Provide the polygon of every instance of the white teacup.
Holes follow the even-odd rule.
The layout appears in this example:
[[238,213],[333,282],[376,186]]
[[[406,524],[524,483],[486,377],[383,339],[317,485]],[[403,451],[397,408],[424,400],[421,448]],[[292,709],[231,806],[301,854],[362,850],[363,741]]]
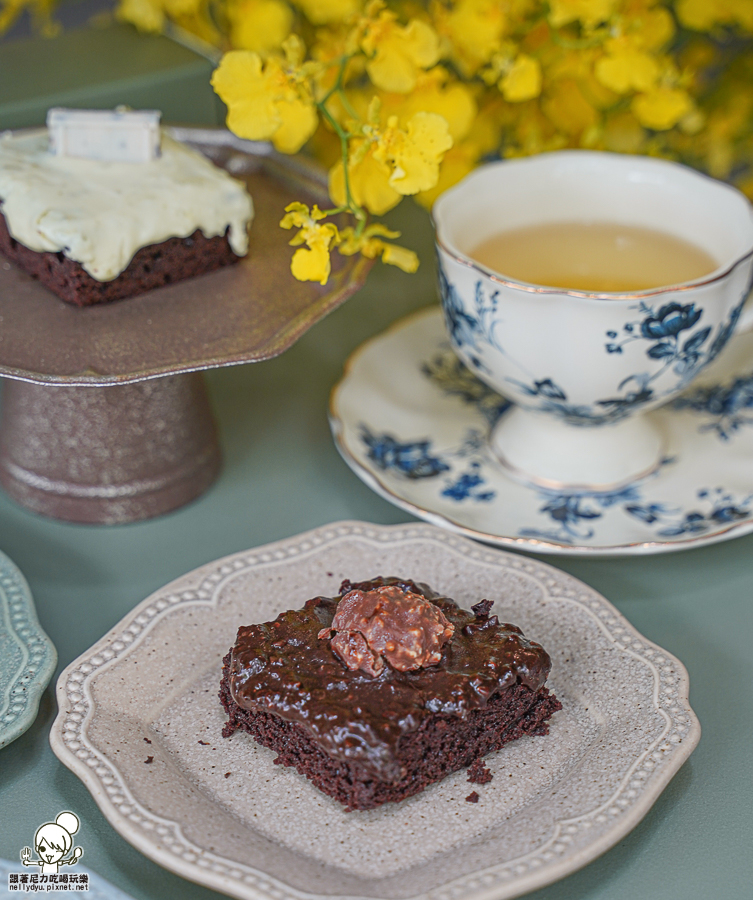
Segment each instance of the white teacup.
[[[685,167],[650,158],[585,151],[562,151],[520,160],[498,162],[481,167],[439,198],[434,207],[442,301],[451,344],[462,360],[481,379],[515,404],[496,426],[490,439],[494,452],[516,477],[548,487],[597,490],[616,488],[654,470],[664,456],[664,438],[656,424],[644,413],[676,396],[723,349],[733,332],[753,326],[753,309],[743,310],[753,268],[753,209],[741,192]],[[695,281],[627,294],[604,294],[538,286],[510,279],[473,260],[468,252],[497,233],[549,222],[615,222],[662,231],[701,247],[719,263],[716,271]]]

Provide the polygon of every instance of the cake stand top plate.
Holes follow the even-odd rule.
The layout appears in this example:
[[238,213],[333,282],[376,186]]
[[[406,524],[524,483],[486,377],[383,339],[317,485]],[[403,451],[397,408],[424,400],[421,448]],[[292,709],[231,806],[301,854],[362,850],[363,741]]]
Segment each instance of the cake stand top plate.
[[269,359],[285,351],[310,327],[354,293],[363,283],[371,263],[361,258],[333,255],[332,274],[327,285],[297,281],[290,272],[290,232],[278,228],[286,205],[293,201],[327,204],[326,176],[302,158],[277,155],[268,144],[242,141],[223,129],[171,128],[172,136],[193,146],[247,184],[255,205],[248,256],[233,266],[114,303],[81,308],[64,303],[13,264],[0,255],[0,376],[38,383],[73,385],[125,384],[159,376]]

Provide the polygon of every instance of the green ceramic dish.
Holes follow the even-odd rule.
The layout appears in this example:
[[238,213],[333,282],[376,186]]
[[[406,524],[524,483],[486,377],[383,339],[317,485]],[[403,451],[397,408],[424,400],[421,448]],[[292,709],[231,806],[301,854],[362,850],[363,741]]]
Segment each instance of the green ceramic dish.
[[8,557],[0,552],[0,748],[12,742],[31,726],[36,717],[41,695],[53,675],[57,661],[57,651],[39,624],[29,586],[20,571]]

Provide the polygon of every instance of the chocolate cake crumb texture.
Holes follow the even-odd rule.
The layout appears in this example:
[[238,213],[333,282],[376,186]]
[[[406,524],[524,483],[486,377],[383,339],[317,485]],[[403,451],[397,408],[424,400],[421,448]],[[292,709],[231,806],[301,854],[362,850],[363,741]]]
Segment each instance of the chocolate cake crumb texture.
[[478,792],[474,791],[465,798],[466,802],[473,803],[478,803],[480,798]]
[[485,764],[484,760],[479,758],[469,767],[468,774],[468,780],[469,782],[483,785],[491,781],[493,777],[492,773]]
[[80,263],[68,258],[61,252],[37,252],[23,245],[10,235],[5,218],[0,213],[0,252],[64,301],[82,307],[134,296],[168,284],[205,274],[218,268],[238,262],[241,258],[232,251],[227,233],[207,239],[199,229],[187,237],[174,237],[138,250],[125,270],[111,281],[99,281],[91,276]]

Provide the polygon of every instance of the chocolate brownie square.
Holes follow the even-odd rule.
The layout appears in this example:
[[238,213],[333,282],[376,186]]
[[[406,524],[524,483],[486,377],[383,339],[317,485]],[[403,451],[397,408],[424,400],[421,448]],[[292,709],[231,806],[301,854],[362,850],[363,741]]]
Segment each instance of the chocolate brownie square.
[[301,609],[283,613],[271,623],[240,627],[235,645],[224,660],[219,697],[229,719],[222,732],[227,738],[240,728],[277,753],[276,763],[294,767],[321,790],[352,810],[368,809],[410,797],[454,771],[467,766],[523,735],[547,735],[549,719],[562,705],[544,686],[552,664],[543,647],[525,638],[517,626],[499,623],[486,599],[467,611],[425,585],[402,579],[381,577],[362,583],[343,582],[338,597],[314,597]]

